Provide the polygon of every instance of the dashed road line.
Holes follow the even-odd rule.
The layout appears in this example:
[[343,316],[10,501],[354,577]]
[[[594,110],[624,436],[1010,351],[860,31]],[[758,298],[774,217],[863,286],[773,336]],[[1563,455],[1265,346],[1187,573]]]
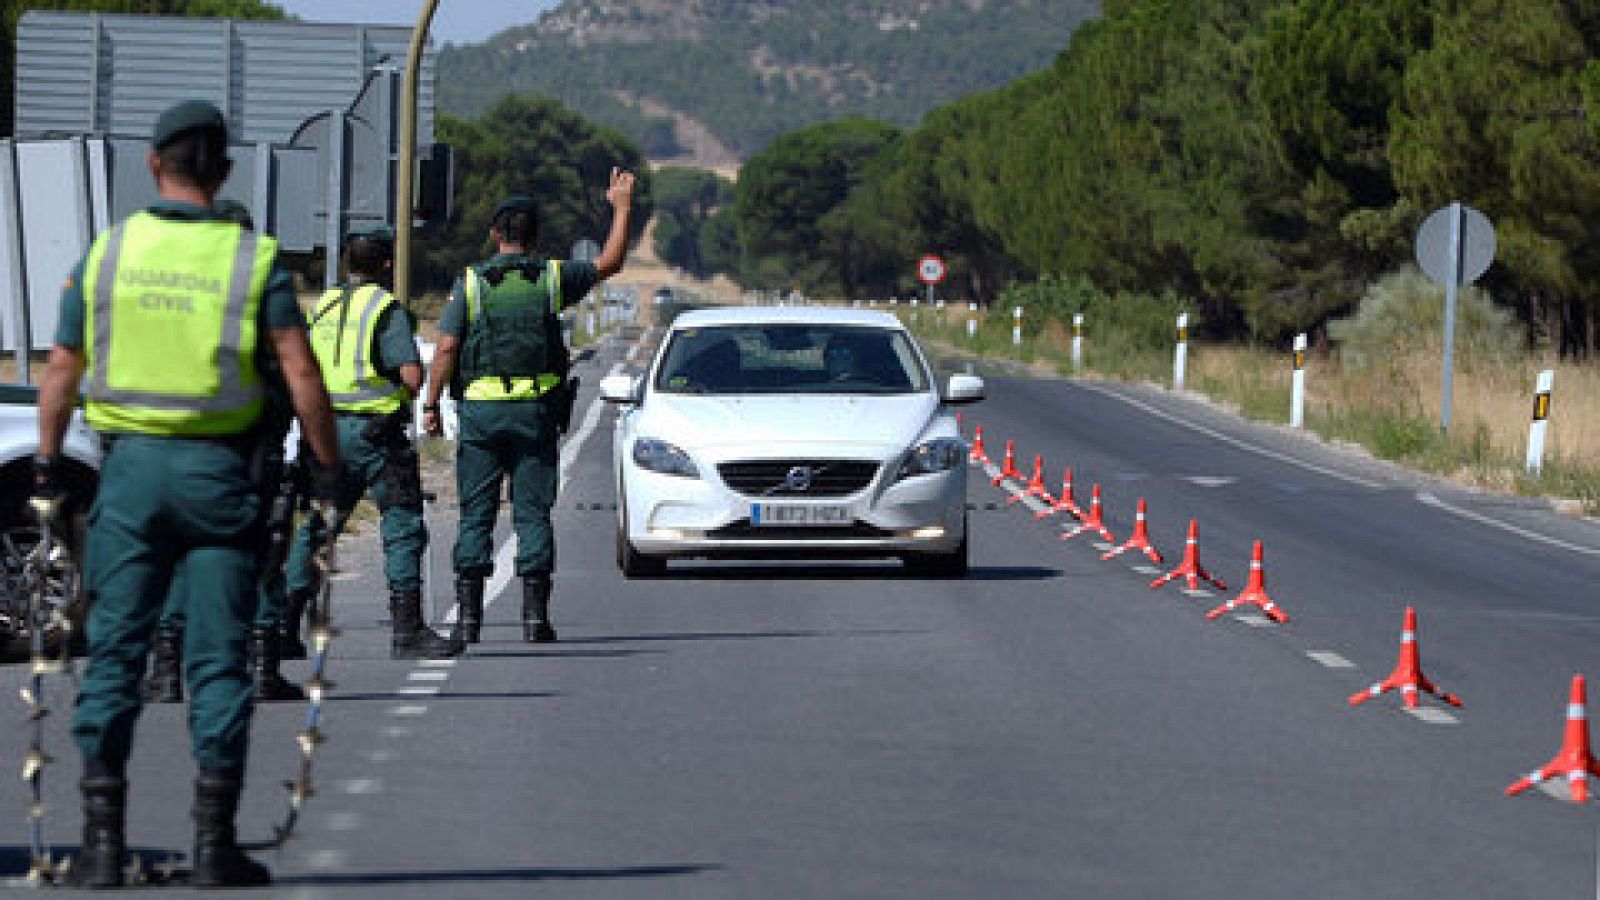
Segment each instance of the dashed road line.
[[359,828],[362,820],[360,814],[348,811],[341,811],[328,814],[326,818],[326,827],[333,831],[352,831]]
[[402,686],[396,690],[396,694],[403,696],[433,696],[440,692],[440,686],[435,684],[420,684],[416,685],[406,685]]
[[358,778],[350,779],[340,782],[339,787],[342,792],[351,795],[374,795],[382,792],[382,783],[376,778]]
[[1355,664],[1338,653],[1327,651],[1307,651],[1306,655],[1311,659],[1324,667],[1332,669],[1355,669]]
[[389,715],[401,717],[410,717],[419,716],[425,714],[428,707],[424,705],[402,705],[393,707],[388,710]]
[[408,673],[407,678],[411,681],[442,681],[448,679],[449,673],[444,671],[428,670],[418,670]]
[[1446,710],[1424,706],[1413,709],[1405,709],[1407,714],[1425,723],[1438,725],[1459,724],[1459,719],[1454,715]]

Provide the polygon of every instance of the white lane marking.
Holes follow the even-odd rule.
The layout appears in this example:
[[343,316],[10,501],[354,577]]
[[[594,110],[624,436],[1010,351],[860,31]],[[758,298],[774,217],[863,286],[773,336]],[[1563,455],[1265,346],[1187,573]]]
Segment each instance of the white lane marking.
[[1233,618],[1242,623],[1257,628],[1272,627],[1275,623],[1265,616],[1252,613],[1246,613],[1244,614],[1236,614]]
[[1021,501],[1028,509],[1036,513],[1044,512],[1048,510],[1049,506],[1037,498],[1032,496],[1024,496]]
[[[557,495],[563,494],[570,479],[571,469],[587,440],[594,432],[606,403],[598,396],[592,400],[579,428],[567,440],[560,455]],[[516,540],[514,530],[499,547],[495,556],[493,574],[484,589],[484,609],[490,608],[514,576],[514,559],[516,548]],[[459,605],[453,605],[443,619],[445,624],[453,624],[459,614]],[[608,371],[607,376],[619,374],[624,368],[623,363],[618,362]]]
[[418,661],[419,666],[426,668],[449,668],[455,666],[458,661],[455,657],[445,659],[436,659],[422,660]]
[[380,749],[370,752],[367,756],[368,760],[375,763],[384,763],[392,761],[395,757],[395,752],[385,749]]
[[326,819],[326,827],[333,831],[353,831],[360,827],[361,817],[358,813],[346,811],[330,813]]
[[1337,653],[1329,651],[1307,651],[1306,655],[1314,661],[1330,669],[1342,669],[1355,668],[1355,664]]
[[1185,428],[1196,431],[1238,448],[1349,483],[1376,490],[1382,488],[1382,484],[1302,460],[1286,454],[1260,447],[1203,425],[1192,422],[1152,406],[1144,402],[1090,382],[1077,382],[1078,386],[1116,399]]
[[1180,476],[1182,480],[1188,481],[1202,487],[1215,488],[1229,485],[1239,480],[1235,477],[1219,476]]
[[1131,567],[1132,571],[1143,574],[1152,575],[1158,575],[1163,573],[1163,570],[1158,567],[1146,564],[1136,565]]
[[307,867],[315,869],[328,870],[346,867],[348,858],[344,851],[336,849],[320,849],[307,854]]
[[1459,724],[1459,720],[1456,716],[1445,710],[1432,707],[1423,706],[1416,709],[1406,709],[1406,713],[1417,719],[1428,724],[1442,725],[1447,724]]
[[383,728],[381,731],[384,737],[397,738],[409,737],[412,733],[412,729],[408,727],[391,725]]
[[353,580],[359,578],[362,573],[355,571],[337,571],[326,579],[331,582],[344,582]]
[[400,706],[392,707],[388,710],[388,714],[394,716],[407,717],[411,717],[423,715],[427,710],[427,706],[423,705],[402,705]]
[[1600,549],[1581,546],[1500,521],[1486,515],[1451,505],[1429,492],[1420,492],[1415,496],[1419,502],[1468,519],[1532,540],[1584,555],[1600,556]]
[[397,689],[396,694],[402,696],[433,696],[438,694],[440,690],[440,686],[435,684],[424,684],[420,685],[406,685]]
[[1181,588],[1180,591],[1185,595],[1198,598],[1209,598],[1214,596],[1213,592],[1207,589],[1199,588]]
[[1116,545],[1102,540],[1103,541],[1095,541],[1091,544],[1095,549],[1104,552],[1114,549]]
[[450,672],[430,670],[418,670],[408,673],[407,678],[411,681],[439,681],[448,680]]
[[1565,777],[1558,776],[1540,782],[1534,786],[1542,792],[1551,797],[1560,801],[1570,803],[1572,799],[1569,783]]
[[372,795],[382,792],[382,786],[378,779],[370,778],[347,779],[339,784],[341,792],[353,795]]

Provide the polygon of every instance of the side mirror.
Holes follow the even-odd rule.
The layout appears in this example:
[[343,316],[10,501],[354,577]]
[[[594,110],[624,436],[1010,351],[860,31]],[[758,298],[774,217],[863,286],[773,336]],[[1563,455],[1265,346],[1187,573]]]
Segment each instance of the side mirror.
[[599,386],[599,391],[602,399],[607,402],[626,404],[638,404],[641,383],[639,379],[633,376],[619,374],[607,376],[601,379]]
[[955,374],[950,377],[942,398],[944,403],[955,405],[973,403],[983,400],[985,389],[983,379],[979,376],[963,374]]

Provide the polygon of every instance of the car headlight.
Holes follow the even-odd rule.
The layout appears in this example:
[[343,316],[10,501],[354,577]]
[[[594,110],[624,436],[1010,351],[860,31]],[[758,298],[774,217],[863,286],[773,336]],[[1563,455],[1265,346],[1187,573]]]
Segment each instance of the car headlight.
[[964,462],[967,454],[966,442],[956,438],[937,438],[922,443],[912,450],[903,463],[896,479],[951,470]]
[[640,468],[657,473],[698,479],[700,475],[694,462],[684,450],[668,442],[651,438],[639,438],[633,443],[632,459]]

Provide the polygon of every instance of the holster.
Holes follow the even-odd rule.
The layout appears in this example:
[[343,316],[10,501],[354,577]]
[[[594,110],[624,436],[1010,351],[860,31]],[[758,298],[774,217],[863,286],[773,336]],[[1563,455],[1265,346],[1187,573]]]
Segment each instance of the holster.
[[558,434],[564,435],[569,432],[576,402],[580,380],[577,376],[569,376],[551,394],[552,409]]

